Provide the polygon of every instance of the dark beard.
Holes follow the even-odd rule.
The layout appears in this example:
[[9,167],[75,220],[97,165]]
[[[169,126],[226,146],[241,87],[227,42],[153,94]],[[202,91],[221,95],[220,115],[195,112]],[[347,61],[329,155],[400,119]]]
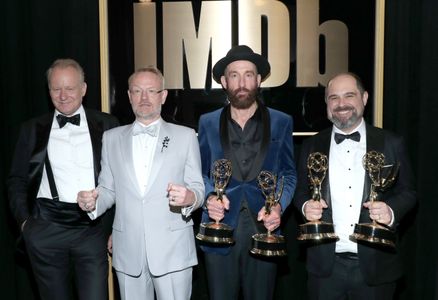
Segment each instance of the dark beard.
[[[248,90],[244,88],[239,88],[239,89],[232,91],[227,91],[229,101],[234,108],[241,109],[247,109],[256,101],[258,93],[257,89],[252,90]],[[237,94],[242,91],[244,91],[248,92],[247,96],[245,97],[238,97]]]

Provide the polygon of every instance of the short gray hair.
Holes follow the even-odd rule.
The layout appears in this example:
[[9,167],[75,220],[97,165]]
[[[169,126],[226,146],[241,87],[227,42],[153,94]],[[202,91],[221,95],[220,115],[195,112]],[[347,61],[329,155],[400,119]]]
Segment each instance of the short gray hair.
[[64,69],[70,67],[74,68],[79,74],[80,76],[80,81],[83,83],[85,81],[85,77],[83,69],[79,63],[73,59],[69,58],[65,58],[61,59],[56,59],[49,68],[46,73],[47,81],[49,83],[50,83],[50,79],[53,71],[55,68],[59,68]]
[[161,82],[161,89],[164,89],[164,77],[162,73],[159,69],[154,66],[146,66],[148,67],[143,67],[136,70],[128,79],[128,86],[130,86],[132,81],[134,77],[140,73],[152,73],[159,77],[159,78]]

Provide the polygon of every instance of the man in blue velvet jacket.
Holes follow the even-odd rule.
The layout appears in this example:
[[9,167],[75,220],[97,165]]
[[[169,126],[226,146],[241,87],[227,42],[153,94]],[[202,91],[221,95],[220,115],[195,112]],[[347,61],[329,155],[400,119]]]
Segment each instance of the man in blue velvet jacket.
[[[258,97],[258,93],[261,82],[270,74],[270,64],[264,57],[255,53],[248,46],[240,45],[232,48],[225,57],[218,61],[213,68],[213,77],[224,89],[230,103],[223,108],[201,116],[199,126],[199,138],[201,153],[203,178],[206,186],[206,203],[202,218],[202,222],[219,221],[233,227],[235,244],[229,247],[202,246],[205,256],[210,299],[238,299],[240,293],[246,299],[272,299],[275,285],[276,269],[276,261],[259,258],[250,254],[252,235],[259,232],[274,231],[280,227],[282,213],[291,202],[296,184],[296,174],[293,156],[293,142],[292,137],[293,127],[292,118],[284,113],[265,107]],[[265,214],[265,199],[257,183],[257,177],[262,170],[270,171],[280,178],[284,177],[284,189],[279,203],[274,206],[270,214]],[[216,160],[225,158],[232,161],[232,176],[228,184],[222,201],[217,201],[217,197],[214,193],[214,184],[211,174],[212,165]]]

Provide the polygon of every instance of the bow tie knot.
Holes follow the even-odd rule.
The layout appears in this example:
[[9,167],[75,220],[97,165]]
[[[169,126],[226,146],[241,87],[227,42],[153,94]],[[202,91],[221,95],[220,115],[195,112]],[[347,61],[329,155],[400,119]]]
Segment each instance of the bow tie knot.
[[147,134],[153,137],[156,137],[157,135],[158,128],[157,124],[145,127],[138,124],[135,124],[133,130],[133,134],[134,136],[142,134]]
[[357,131],[354,132],[350,134],[346,134],[336,133],[335,134],[334,138],[336,143],[338,144],[342,142],[346,139],[350,139],[354,141],[359,142],[360,140],[360,133]]
[[58,123],[60,128],[62,128],[68,123],[78,126],[80,125],[80,114],[77,114],[70,117],[60,114],[59,113],[56,117]]

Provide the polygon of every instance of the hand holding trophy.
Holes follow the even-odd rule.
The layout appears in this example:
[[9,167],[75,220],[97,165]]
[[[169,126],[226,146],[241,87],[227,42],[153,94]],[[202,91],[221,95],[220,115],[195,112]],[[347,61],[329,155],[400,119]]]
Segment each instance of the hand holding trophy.
[[[199,233],[195,236],[198,240],[215,244],[230,244],[234,243],[233,236],[233,228],[226,224],[221,223],[218,221],[207,223],[202,223],[200,226]],[[225,191],[227,185],[232,173],[232,168],[231,161],[226,159],[219,159],[214,162],[213,167],[212,174],[214,182],[215,192],[217,196],[217,200],[221,201]]]
[[[363,165],[371,180],[370,195],[370,202],[376,201],[378,196],[378,192],[382,192],[388,189],[394,182],[397,176],[399,168],[399,163],[387,165],[385,165],[385,158],[384,154],[376,151],[368,151],[363,158]],[[354,233],[350,235],[350,239],[363,242],[385,246],[395,247],[396,234],[385,226],[380,224],[373,220],[372,223],[358,224],[355,225]]]
[[[325,178],[328,167],[328,157],[324,154],[319,152],[315,152],[310,154],[307,161],[308,175],[310,182],[312,185],[312,200],[317,201],[321,201],[321,185]],[[333,224],[324,222],[319,220],[315,221],[311,221],[300,225],[300,235],[297,240],[306,241],[317,241],[338,240],[338,237],[335,233]]]
[[[286,246],[285,241],[283,236],[279,235],[273,234],[268,229],[267,233],[261,234],[256,234],[252,236],[253,246],[250,252],[257,255],[268,256],[286,256]],[[262,192],[266,199],[265,204],[265,210],[266,214],[270,214],[272,207],[276,205],[279,201],[281,197],[283,189],[283,180],[281,183],[278,194],[276,193],[277,187],[277,177],[269,171],[261,171],[258,177],[258,183],[260,187]]]

